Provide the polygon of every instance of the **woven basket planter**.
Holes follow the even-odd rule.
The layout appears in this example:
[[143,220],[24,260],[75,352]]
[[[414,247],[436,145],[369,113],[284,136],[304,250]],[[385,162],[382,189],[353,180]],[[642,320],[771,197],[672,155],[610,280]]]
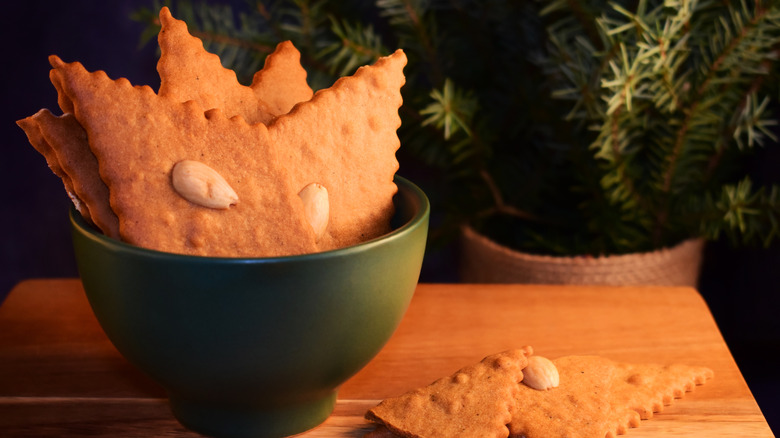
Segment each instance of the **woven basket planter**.
[[528,254],[505,247],[480,234],[470,227],[463,227],[461,235],[461,262],[460,271],[461,281],[471,283],[575,284],[592,285],[640,285],[697,286],[704,244],[704,239],[687,240],[674,247],[651,252],[601,257],[577,256],[571,257],[545,256]]

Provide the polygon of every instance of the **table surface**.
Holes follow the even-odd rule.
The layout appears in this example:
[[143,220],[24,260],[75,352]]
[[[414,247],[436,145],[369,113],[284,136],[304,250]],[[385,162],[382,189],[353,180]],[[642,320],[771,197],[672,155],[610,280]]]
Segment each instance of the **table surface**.
[[[493,353],[532,344],[537,354],[552,358],[568,355],[596,354],[623,362],[704,365],[714,370],[716,377],[628,433],[627,437],[656,437],[663,434],[681,437],[774,437],[727,347],[702,297],[691,288],[420,284],[400,328],[374,360],[341,387],[335,411],[325,423],[300,437],[359,437],[371,428],[362,415],[380,400],[425,385]],[[179,425],[170,413],[164,391],[123,359],[108,341],[91,312],[79,279],[29,280],[17,285],[0,308],[0,436],[25,437],[112,436],[199,437]]]

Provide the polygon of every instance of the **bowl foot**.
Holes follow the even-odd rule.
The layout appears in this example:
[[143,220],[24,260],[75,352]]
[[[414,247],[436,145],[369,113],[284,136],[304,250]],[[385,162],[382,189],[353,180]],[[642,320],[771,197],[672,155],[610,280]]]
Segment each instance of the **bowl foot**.
[[187,428],[204,435],[220,438],[280,438],[304,432],[317,426],[326,420],[334,409],[337,396],[335,391],[325,397],[309,402],[281,407],[241,406],[207,403],[182,399],[171,396],[170,403],[173,413],[179,422]]

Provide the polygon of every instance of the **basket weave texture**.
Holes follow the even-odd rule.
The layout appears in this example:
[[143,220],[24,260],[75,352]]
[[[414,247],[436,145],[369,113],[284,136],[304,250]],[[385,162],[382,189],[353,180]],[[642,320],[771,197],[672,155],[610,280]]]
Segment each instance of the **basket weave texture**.
[[466,225],[461,231],[461,254],[460,273],[461,281],[471,283],[575,284],[592,285],[634,285],[697,286],[704,244],[704,239],[690,239],[670,248],[659,249],[651,252],[598,257],[584,256],[548,256],[523,253],[501,245],[487,238]]

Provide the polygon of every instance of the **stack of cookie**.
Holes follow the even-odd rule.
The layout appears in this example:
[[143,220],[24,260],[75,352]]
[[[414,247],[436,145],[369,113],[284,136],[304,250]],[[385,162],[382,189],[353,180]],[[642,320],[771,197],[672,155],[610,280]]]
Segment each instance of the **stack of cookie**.
[[311,253],[353,245],[389,232],[396,188],[393,179],[399,165],[394,155],[400,144],[397,134],[405,54],[400,50],[337,81],[332,87],[313,93],[306,82],[306,73],[300,64],[300,54],[290,42],[280,43],[249,86],[240,85],[233,71],[223,68],[218,57],[205,51],[202,41],[189,34],[185,23],[172,17],[167,7],[160,10],[161,31],[158,39],[161,51],[158,69],[162,83],[157,94],[149,86],[134,86],[125,79],[111,80],[103,71],[89,72],[79,63],[67,63],[52,55],[50,78],[58,93],[58,103],[63,113],[60,117],[45,109],[17,123],[24,129],[31,144],[44,156],[53,172],[62,178],[65,188],[82,216],[107,235],[146,248],[175,253],[225,257],[264,257]]

